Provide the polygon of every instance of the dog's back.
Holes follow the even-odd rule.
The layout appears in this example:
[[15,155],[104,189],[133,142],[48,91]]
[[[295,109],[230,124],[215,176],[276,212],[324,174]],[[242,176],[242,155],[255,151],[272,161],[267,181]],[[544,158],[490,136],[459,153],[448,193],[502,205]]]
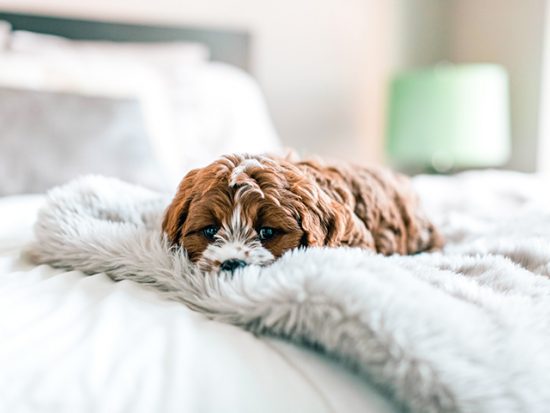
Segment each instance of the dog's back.
[[[355,215],[354,226],[364,226],[366,230],[372,234],[372,243],[377,252],[388,255],[396,253],[401,254],[411,254],[441,248],[443,244],[443,239],[439,232],[427,217],[413,188],[408,177],[381,167],[367,167],[341,163],[326,163],[321,160],[296,161],[295,165],[314,178],[317,183],[329,196]],[[341,243],[345,245],[364,247],[365,237],[358,237],[355,233],[364,233],[361,228],[351,229],[349,236],[344,238]]]

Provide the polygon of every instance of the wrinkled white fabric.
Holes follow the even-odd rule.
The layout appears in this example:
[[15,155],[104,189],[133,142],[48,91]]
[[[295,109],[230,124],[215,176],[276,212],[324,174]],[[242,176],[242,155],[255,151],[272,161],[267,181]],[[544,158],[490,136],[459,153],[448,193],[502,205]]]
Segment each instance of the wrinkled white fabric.
[[385,389],[399,402],[414,412],[546,412],[550,403],[550,354],[550,302],[550,212],[543,178],[510,173],[487,172],[465,174],[452,178],[419,177],[415,183],[429,211],[449,241],[443,252],[404,257],[385,257],[354,249],[313,249],[289,253],[268,268],[247,268],[231,279],[196,272],[182,252],[171,254],[161,236],[158,224],[165,198],[113,180],[96,177],[79,180],[53,191],[39,216],[36,228],[37,242],[29,251],[35,261],[91,273],[104,272],[116,280],[132,280],[155,288],[168,298],[181,302],[213,319],[241,326],[256,333],[265,333],[314,345],[348,364]]
[[254,335],[239,328],[207,319],[181,304],[165,300],[155,291],[148,291],[140,285],[129,281],[114,282],[104,274],[87,275],[79,271],[66,271],[45,265],[35,265],[21,255],[21,249],[33,239],[33,226],[38,208],[44,203],[44,196],[0,197],[0,412],[19,413],[128,413],[168,413],[177,412],[200,413],[296,413],[353,412],[387,413],[396,411],[365,380],[323,355],[278,339]]

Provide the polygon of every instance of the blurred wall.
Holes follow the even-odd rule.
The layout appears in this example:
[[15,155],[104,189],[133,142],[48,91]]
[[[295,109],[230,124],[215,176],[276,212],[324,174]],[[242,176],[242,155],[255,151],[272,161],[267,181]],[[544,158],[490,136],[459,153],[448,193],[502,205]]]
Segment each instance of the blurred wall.
[[395,3],[397,27],[395,35],[396,39],[397,53],[399,57],[398,62],[401,67],[425,67],[439,62],[446,56],[449,44],[449,24],[451,19],[449,5],[449,0],[391,0]]
[[543,51],[542,76],[542,85],[540,90],[541,98],[541,105],[539,111],[539,139],[537,151],[537,161],[538,171],[550,176],[550,87],[550,25],[547,23],[550,22],[550,8],[547,3],[545,14],[544,41]]
[[445,60],[458,63],[491,62],[503,64],[510,73],[512,116],[513,156],[509,166],[521,170],[534,170],[539,143],[540,103],[541,98],[545,0],[230,0],[116,0],[0,0],[0,9],[137,22],[158,22],[230,27],[249,30],[254,35],[253,70],[265,93],[277,128],[285,143],[307,152],[313,152],[360,161],[382,159],[387,83],[394,71],[431,65]]
[[545,15],[546,0],[451,0],[449,4],[449,14],[452,18],[449,28],[449,59],[457,63],[478,62],[492,62],[502,64],[508,71],[510,78],[512,158],[509,164],[511,168],[526,171],[534,171],[537,166],[537,153],[540,149],[540,114],[541,90],[543,82],[543,67]]
[[459,64],[485,62],[501,64],[507,69],[510,77],[512,156],[508,166],[516,170],[533,171],[537,168],[537,154],[541,148],[540,117],[541,90],[543,83],[543,67],[545,15],[546,0],[392,0],[397,2],[396,15],[397,20],[396,46],[399,57],[395,67],[399,70],[428,66],[446,61]]
[[0,0],[0,8],[8,10],[138,22],[154,22],[229,27],[249,30],[253,35],[253,71],[266,95],[278,131],[286,144],[297,148],[359,160],[379,158],[380,144],[380,113],[381,90],[373,101],[377,106],[365,116],[363,92],[370,82],[378,83],[383,71],[377,68],[383,63],[368,58],[369,43],[376,48],[371,39],[383,40],[380,33],[372,33],[372,27],[378,27],[379,2],[375,0],[282,0],[274,1],[242,0],[203,0],[199,1],[181,0],[81,0],[70,2],[63,0]]

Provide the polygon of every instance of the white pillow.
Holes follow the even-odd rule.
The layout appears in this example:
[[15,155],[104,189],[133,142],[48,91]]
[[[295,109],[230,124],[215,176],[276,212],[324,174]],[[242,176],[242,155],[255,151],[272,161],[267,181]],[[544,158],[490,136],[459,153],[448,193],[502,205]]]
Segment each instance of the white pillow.
[[151,148],[150,140],[143,121],[143,112],[137,99],[89,96],[77,94],[0,87],[0,123],[1,127],[0,146],[0,195],[44,192],[53,186],[62,184],[80,175],[89,174],[101,174],[118,178],[155,189],[164,189],[163,171]]
[[11,26],[8,22],[0,20],[0,52],[2,52],[6,50],[9,44],[11,32]]
[[[181,131],[181,119],[188,119],[189,107],[184,102],[189,102],[195,74],[206,64],[209,52],[207,48],[200,44],[183,42],[165,43],[120,43],[104,41],[90,41],[72,40],[61,37],[23,31],[13,31],[9,51],[16,56],[27,57],[41,62],[39,71],[55,69],[55,76],[48,73],[46,81],[41,81],[41,88],[54,88],[73,92],[84,91],[91,94],[98,90],[102,94],[139,94],[146,109],[146,119],[151,131],[152,143],[157,155],[172,178],[172,185],[190,166],[175,149],[190,130]],[[194,146],[185,145],[185,153],[192,153],[202,148],[199,140],[193,139]]]
[[[171,112],[168,99],[161,79],[156,72],[140,66],[111,63],[107,60],[89,59],[83,61],[75,56],[66,56],[62,59],[48,56],[39,56],[28,54],[0,53],[0,88],[7,88],[41,92],[61,93],[102,98],[123,99],[136,101],[142,113],[146,134],[149,139],[150,159],[144,159],[143,164],[151,164],[155,162],[160,165],[152,176],[146,177],[139,171],[128,171],[118,177],[159,189],[172,189],[171,169],[166,167],[161,154],[166,151],[166,143],[172,139],[174,131],[166,127],[173,122],[168,118]],[[11,128],[10,117],[1,112],[0,116],[3,120],[0,131]],[[63,173],[57,178],[48,171],[47,182],[71,179]],[[118,169],[117,165],[98,165],[97,173]],[[32,113],[17,112],[17,108],[13,108],[14,114],[20,118],[28,115],[29,122],[34,122]],[[118,110],[118,106],[114,102],[104,105],[105,110]],[[76,103],[84,110],[90,105],[84,98]],[[67,111],[67,115],[72,117],[64,122],[71,123],[78,114],[74,111]],[[31,103],[28,99],[22,101],[28,112]],[[0,146],[5,143],[7,138],[0,133]],[[118,118],[107,118],[110,124],[115,125]],[[29,151],[29,158],[40,155],[35,151]],[[28,188],[33,191],[40,187],[38,183]],[[82,113],[83,121],[90,118],[88,113]],[[44,136],[51,136],[53,132],[44,130]],[[0,156],[0,163],[3,156],[10,156],[5,150]],[[63,124],[63,117],[59,116],[55,121]],[[106,161],[115,162],[114,157],[105,157]],[[20,189],[11,188],[10,193],[21,192]],[[120,163],[129,165],[126,159],[120,159]],[[23,147],[27,142],[22,138],[20,143]],[[7,193],[2,187],[0,182],[0,193]],[[88,168],[81,173],[94,172]],[[105,137],[113,132],[105,130]],[[52,105],[56,105],[56,100],[51,98]],[[44,127],[53,127],[50,122]],[[75,158],[82,155],[74,152]],[[96,110],[101,110],[96,106],[90,106]],[[98,140],[106,141],[101,135]],[[44,111],[43,105],[37,109]],[[55,142],[48,137],[54,147]],[[27,182],[22,177],[19,182]],[[60,104],[68,101],[61,99]],[[138,143],[143,148],[145,143]]]
[[81,57],[93,58],[122,59],[141,60],[148,63],[153,62],[157,64],[171,64],[175,62],[182,64],[198,63],[207,61],[209,57],[209,51],[207,47],[199,43],[183,42],[135,43],[127,42],[93,41],[73,40],[57,36],[17,30],[12,32],[9,49],[15,52],[54,56],[58,57],[70,53],[78,53]]
[[16,84],[20,87],[114,96],[139,96],[143,106],[155,154],[167,171],[169,186],[175,187],[184,174],[191,168],[203,166],[222,154],[232,152],[275,152],[281,147],[270,119],[262,93],[253,78],[239,69],[223,64],[208,63],[196,54],[178,53],[189,49],[183,44],[160,44],[157,51],[154,45],[120,44],[101,42],[84,42],[19,31],[13,38],[11,55],[13,60],[20,60],[20,64],[5,65],[0,59],[0,84]]

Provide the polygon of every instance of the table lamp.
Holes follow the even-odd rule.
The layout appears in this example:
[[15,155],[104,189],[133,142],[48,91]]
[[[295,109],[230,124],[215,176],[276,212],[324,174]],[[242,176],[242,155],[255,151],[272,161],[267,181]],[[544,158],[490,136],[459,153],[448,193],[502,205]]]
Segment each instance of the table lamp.
[[506,71],[500,66],[488,64],[475,64],[473,65],[441,65],[433,68],[403,73],[395,77],[391,84],[390,90],[387,144],[386,148],[389,159],[394,166],[403,170],[446,172],[470,168],[501,166],[509,159],[510,151],[508,82]]

